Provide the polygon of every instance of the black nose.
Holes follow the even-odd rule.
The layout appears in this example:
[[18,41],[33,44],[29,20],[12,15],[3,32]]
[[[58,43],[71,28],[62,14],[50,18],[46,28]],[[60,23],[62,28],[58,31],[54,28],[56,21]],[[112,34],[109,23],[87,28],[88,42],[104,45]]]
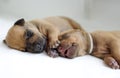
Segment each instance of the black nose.
[[43,45],[37,44],[34,49],[35,52],[42,52],[43,50]]
[[38,43],[35,47],[35,52],[40,51],[40,53],[43,49],[43,47],[39,44]]
[[34,46],[34,51],[35,53],[39,53],[43,52],[44,49],[45,51],[46,43],[46,39],[40,39],[37,41],[36,42]]
[[33,53],[40,53],[44,51],[46,47],[46,43],[47,43],[46,39],[42,39],[40,38],[38,39],[34,42],[32,43],[28,40],[26,43],[26,51]]

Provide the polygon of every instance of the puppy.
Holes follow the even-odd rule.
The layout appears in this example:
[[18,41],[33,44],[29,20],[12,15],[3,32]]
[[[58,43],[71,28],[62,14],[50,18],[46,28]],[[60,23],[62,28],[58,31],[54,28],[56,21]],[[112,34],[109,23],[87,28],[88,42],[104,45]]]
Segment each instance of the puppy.
[[59,36],[61,42],[58,48],[58,52],[59,52],[61,56],[68,58],[72,58],[85,55],[88,54],[90,54],[99,58],[103,59],[106,64],[110,67],[114,69],[116,69],[120,68],[120,43],[119,45],[120,41],[120,31],[96,31],[91,33],[87,33],[85,30],[73,29],[73,30],[63,33]]
[[48,54],[49,55],[53,57],[58,55],[56,51],[53,49],[55,48],[59,45],[60,41],[59,43],[58,36],[61,32],[66,31],[70,29],[81,29],[81,26],[73,20],[69,18],[61,16],[53,16],[55,17],[50,17],[46,18],[39,20],[41,19],[37,19],[29,21],[25,21],[24,19],[20,19],[14,23],[14,24],[10,29],[8,32],[6,37],[4,41],[10,48],[16,49],[21,51],[25,51],[33,53],[39,53],[44,51],[42,50],[46,50]]

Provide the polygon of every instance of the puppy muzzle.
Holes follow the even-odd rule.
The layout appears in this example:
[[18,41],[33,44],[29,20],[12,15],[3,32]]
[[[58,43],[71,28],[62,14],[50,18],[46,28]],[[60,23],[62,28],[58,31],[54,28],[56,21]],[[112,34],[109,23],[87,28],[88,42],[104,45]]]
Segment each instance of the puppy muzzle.
[[46,47],[47,40],[45,39],[39,39],[33,43],[28,42],[30,41],[26,42],[26,50],[27,52],[36,53],[40,53],[44,51]]

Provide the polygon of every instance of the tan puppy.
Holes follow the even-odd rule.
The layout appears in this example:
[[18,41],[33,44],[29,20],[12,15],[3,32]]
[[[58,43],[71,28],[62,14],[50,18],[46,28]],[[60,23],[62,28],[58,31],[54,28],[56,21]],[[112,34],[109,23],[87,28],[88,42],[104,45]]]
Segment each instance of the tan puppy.
[[91,33],[87,33],[85,30],[81,30],[77,29],[79,30],[75,29],[77,30],[72,30],[64,33],[59,36],[59,37],[61,41],[60,46],[59,44],[58,50],[61,56],[69,58],[73,58],[78,56],[82,56],[88,54],[90,54],[99,58],[103,59],[106,64],[110,67],[116,69],[120,68],[120,31],[96,31]]
[[[53,57],[57,55],[57,53],[54,53],[53,49],[51,48],[55,48],[57,47],[59,43],[58,36],[60,33],[61,32],[71,29],[81,29],[80,25],[71,19],[66,17],[49,17],[47,18],[39,20],[40,19],[38,19],[30,21],[26,21],[23,19],[21,19],[15,22],[15,23],[10,29],[7,34],[6,39],[3,41],[11,48],[12,48],[22,51],[26,51],[30,52],[35,53],[43,52],[43,50],[47,50],[48,54]],[[45,47],[48,46],[47,48]]]

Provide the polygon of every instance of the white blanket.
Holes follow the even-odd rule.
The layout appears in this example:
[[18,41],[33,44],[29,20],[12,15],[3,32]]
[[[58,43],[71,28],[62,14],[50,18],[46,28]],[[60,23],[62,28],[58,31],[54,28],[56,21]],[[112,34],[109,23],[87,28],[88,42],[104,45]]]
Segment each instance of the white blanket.
[[[5,37],[9,28],[13,25],[15,20],[8,20],[0,18],[0,78],[120,78],[120,69],[115,70],[110,68],[104,64],[104,62],[98,58],[88,55],[82,57],[78,57],[74,59],[68,59],[60,57],[56,58],[52,58],[48,56],[47,56],[45,52],[40,54],[34,54],[21,52],[10,48],[5,45],[2,41]],[[90,28],[89,25],[88,28]]]

